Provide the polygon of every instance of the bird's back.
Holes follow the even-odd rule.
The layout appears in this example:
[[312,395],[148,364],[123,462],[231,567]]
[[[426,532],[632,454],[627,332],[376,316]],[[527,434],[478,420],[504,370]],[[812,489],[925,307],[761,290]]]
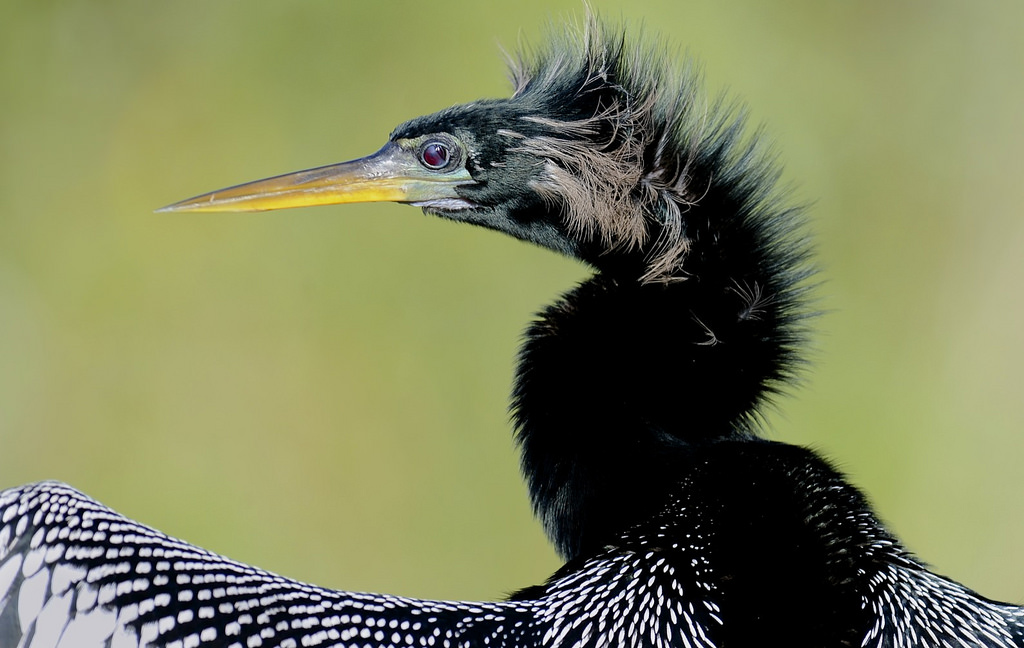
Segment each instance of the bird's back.
[[449,602],[329,590],[292,580],[223,558],[123,517],[62,483],[46,482],[0,492],[0,648],[80,646],[304,646],[308,645],[409,646],[667,646],[1024,646],[1024,610],[987,600],[960,585],[924,569],[878,522],[858,491],[809,450],[761,441],[765,447],[753,452],[746,444],[723,443],[694,454],[688,476],[671,490],[656,515],[622,532],[604,546],[572,560],[543,585],[525,589],[506,602]]

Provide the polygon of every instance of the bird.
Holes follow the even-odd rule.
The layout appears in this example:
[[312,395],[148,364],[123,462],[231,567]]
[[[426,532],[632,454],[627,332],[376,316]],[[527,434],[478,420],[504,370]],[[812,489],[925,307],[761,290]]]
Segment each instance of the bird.
[[927,568],[881,521],[864,494],[827,459],[810,449],[765,438],[764,412],[799,379],[814,314],[815,266],[801,208],[791,205],[775,159],[761,132],[749,133],[744,109],[728,99],[705,100],[698,68],[626,28],[589,14],[582,26],[555,30],[546,46],[522,52],[511,61],[512,95],[454,106],[400,124],[378,152],[355,160],[238,185],[170,205],[167,212],[257,211],[316,205],[384,201],[416,205],[429,215],[491,229],[583,262],[593,274],[541,311],[527,329],[518,358],[511,407],[515,439],[533,510],[564,563],[550,578],[499,601],[439,601],[319,588],[231,560],[128,519],[64,483],[42,482],[0,491],[0,648],[161,646],[170,648],[279,646],[572,647],[646,646],[699,648],[780,645],[800,647],[1024,646],[1024,608],[991,600]]

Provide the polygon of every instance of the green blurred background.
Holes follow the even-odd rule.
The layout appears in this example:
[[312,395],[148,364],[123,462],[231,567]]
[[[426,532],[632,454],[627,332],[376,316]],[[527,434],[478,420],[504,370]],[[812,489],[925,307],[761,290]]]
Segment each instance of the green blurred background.
[[[6,1],[0,26],[0,487],[47,478],[64,480],[132,517],[235,558],[323,585],[431,597],[492,598],[543,579],[558,563],[529,511],[510,437],[506,404],[517,337],[533,312],[586,274],[585,268],[499,235],[426,218],[413,209],[390,205],[348,206],[253,215],[154,215],[153,208],[217,187],[376,151],[396,123],[453,103],[508,93],[501,50],[542,39],[547,21],[583,12],[580,1],[457,2]],[[799,200],[809,201],[824,277],[814,363],[803,387],[772,416],[774,438],[815,446],[837,461],[866,491],[905,541],[936,568],[991,596],[1024,601],[1024,160],[1024,2],[765,2],[592,1],[597,11],[646,26],[703,59],[712,93],[729,87],[749,103],[755,121],[767,123]]]

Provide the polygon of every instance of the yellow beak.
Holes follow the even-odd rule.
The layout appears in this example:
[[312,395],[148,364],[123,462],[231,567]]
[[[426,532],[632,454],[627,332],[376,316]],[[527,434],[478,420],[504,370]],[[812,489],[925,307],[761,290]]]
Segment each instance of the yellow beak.
[[211,192],[163,207],[157,212],[227,212],[260,211],[306,206],[385,201],[409,203],[425,203],[461,199],[455,190],[459,186],[473,183],[472,176],[462,167],[443,172],[426,168],[418,162],[415,152],[392,142],[373,155],[351,161],[287,174],[247,183]]

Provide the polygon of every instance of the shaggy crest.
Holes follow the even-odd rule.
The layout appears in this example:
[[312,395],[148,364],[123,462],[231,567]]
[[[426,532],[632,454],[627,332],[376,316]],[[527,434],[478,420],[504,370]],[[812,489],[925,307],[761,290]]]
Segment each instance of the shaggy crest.
[[[776,173],[758,173],[762,182],[741,186],[733,181],[764,165],[755,136],[748,145],[738,144],[745,119],[735,108],[720,101],[709,107],[701,91],[700,75],[690,62],[681,70],[667,63],[678,57],[644,44],[641,36],[634,40],[590,15],[582,28],[557,31],[547,49],[522,52],[510,61],[510,74],[515,90],[513,99],[549,112],[548,116],[531,115],[523,119],[544,132],[529,138],[507,128],[505,135],[522,138],[518,149],[545,159],[543,174],[531,187],[541,196],[563,207],[569,232],[584,239],[598,239],[607,250],[644,250],[646,260],[645,283],[685,279],[682,265],[692,244],[685,226],[685,215],[711,191],[720,188],[752,207],[772,193]],[[565,113],[579,115],[566,120]]]

